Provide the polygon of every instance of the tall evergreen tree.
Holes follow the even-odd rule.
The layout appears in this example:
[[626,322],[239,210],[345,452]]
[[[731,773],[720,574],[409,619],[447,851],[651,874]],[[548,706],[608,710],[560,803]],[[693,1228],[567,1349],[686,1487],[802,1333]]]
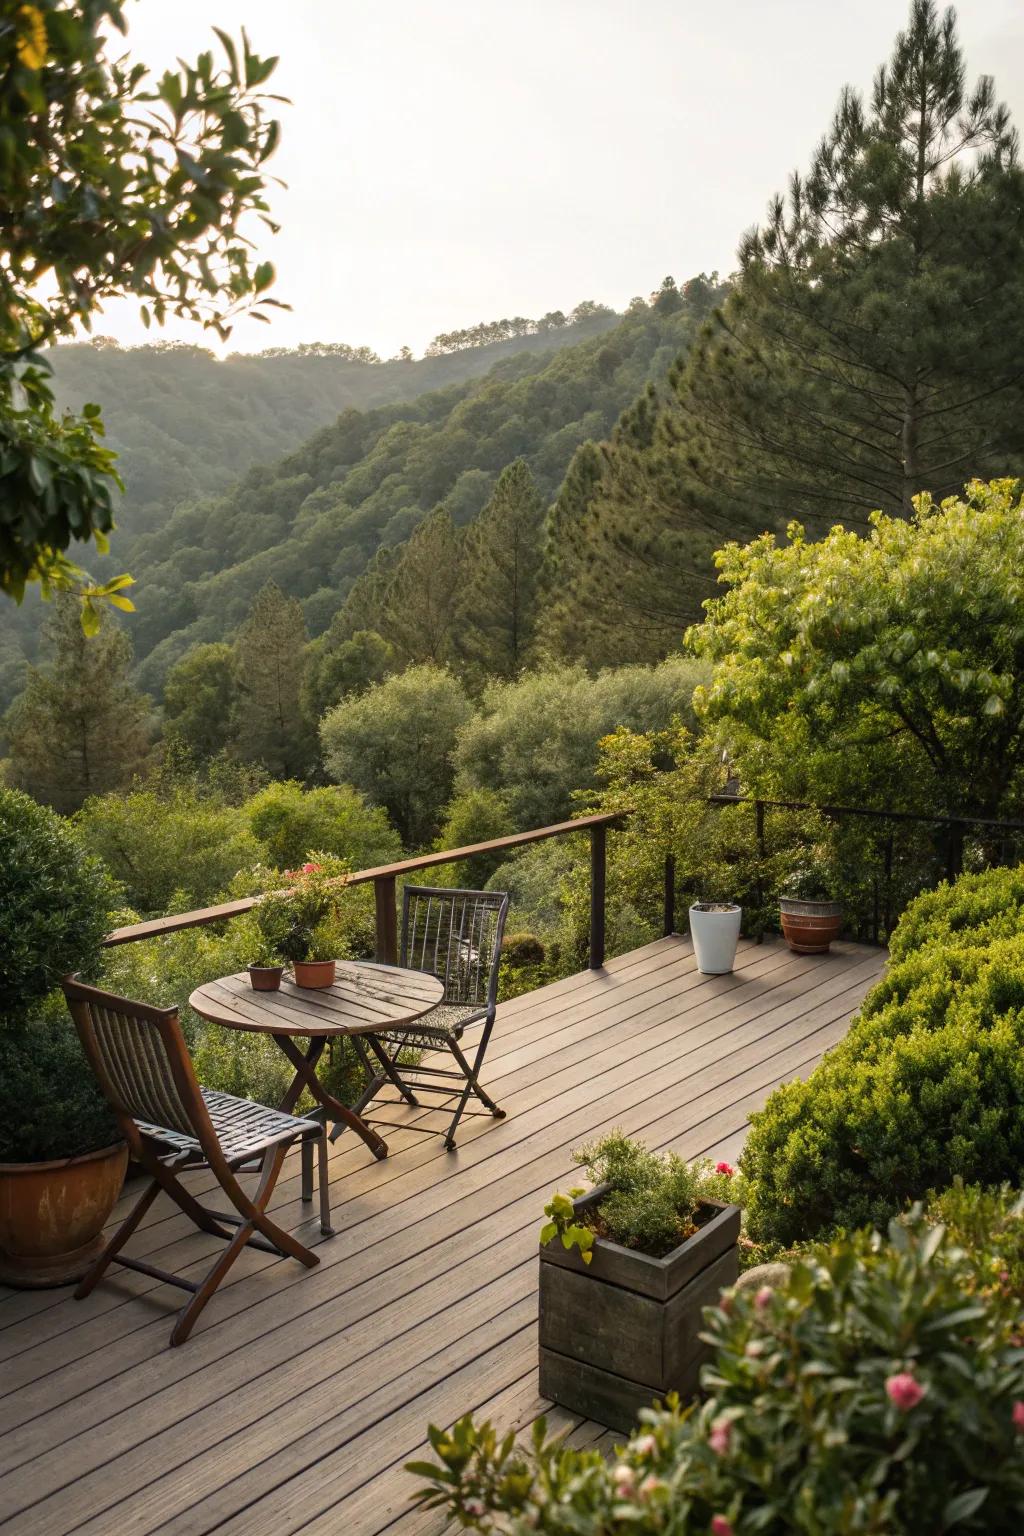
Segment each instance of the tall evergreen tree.
[[4,722],[10,757],[10,782],[64,813],[76,811],[88,797],[120,789],[143,769],[150,747],[150,701],[133,687],[129,673],[132,651],[128,636],[112,617],[102,614],[97,632],[87,638],[82,629],[79,604],[72,596],[58,597],[44,630],[45,665],[30,668],[25,690],[10,708]]
[[746,236],[740,248],[740,281],[688,357],[676,365],[654,411],[648,440],[627,431],[608,447],[602,487],[586,525],[591,587],[613,593],[611,623],[666,636],[695,616],[695,598],[708,574],[702,545],[800,519],[816,532],[837,519],[863,529],[873,509],[906,514],[918,490],[945,497],[973,474],[1015,473],[1024,461],[1024,185],[1014,132],[987,76],[969,93],[952,10],[940,17],[932,0],[913,0],[907,30],[897,37],[890,62],[877,72],[869,105],[848,88],[805,176],[793,175],[788,196],[774,199],[765,225]]
[[260,590],[234,644],[237,691],[232,722],[234,751],[245,760],[261,764],[276,778],[300,777],[309,772],[316,755],[315,738],[302,709],[301,694],[308,636],[299,601],[285,595],[273,580]]
[[489,677],[511,678],[517,675],[530,658],[535,638],[545,507],[526,462],[520,457],[502,471],[490,500],[467,532],[463,562],[457,644],[460,657]]
[[439,506],[415,528],[401,550],[383,596],[382,608],[377,628],[401,661],[411,664],[424,662],[445,663],[451,656],[454,630],[459,606],[463,553],[462,538],[445,507]]
[[196,762],[205,762],[228,747],[231,736],[231,709],[236,686],[234,649],[226,643],[211,643],[193,647],[169,670],[163,696],[164,734],[167,741],[185,747]]

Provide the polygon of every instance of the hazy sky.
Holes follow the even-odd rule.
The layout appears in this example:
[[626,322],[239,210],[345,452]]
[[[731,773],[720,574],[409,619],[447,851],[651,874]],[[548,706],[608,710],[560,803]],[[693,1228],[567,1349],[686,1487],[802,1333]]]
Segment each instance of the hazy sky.
[[[737,239],[796,165],[804,167],[846,81],[866,88],[907,14],[903,0],[489,0],[136,0],[129,7],[132,52],[156,68],[210,45],[212,22],[235,33],[244,24],[257,51],[282,57],[274,86],[293,102],[282,110],[283,142],[271,166],[288,187],[273,189],[273,206],[283,230],[264,244],[279,273],[275,294],[293,306],[268,328],[251,321],[238,324],[231,346],[245,351],[318,339],[368,344],[386,356],[408,343],[418,354],[436,332],[508,315],[535,316],[591,297],[619,308],[666,276],[732,268]],[[1024,127],[1024,5],[1021,0],[966,0],[958,12],[970,78],[987,71]],[[130,342],[146,339],[135,313],[119,306],[98,319],[96,330]],[[168,328],[167,334],[203,341],[195,331]]]

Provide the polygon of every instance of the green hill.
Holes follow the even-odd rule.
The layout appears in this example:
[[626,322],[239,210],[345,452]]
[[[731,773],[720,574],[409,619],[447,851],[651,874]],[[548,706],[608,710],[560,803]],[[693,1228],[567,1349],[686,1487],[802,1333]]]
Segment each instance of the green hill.
[[579,443],[603,437],[649,378],[661,377],[690,340],[702,316],[702,306],[683,304],[673,292],[674,302],[637,306],[610,331],[549,355],[524,352],[497,362],[485,377],[419,397],[411,403],[347,412],[269,470],[251,470],[228,495],[180,506],[161,528],[136,540],[132,553],[139,611],[131,625],[144,685],[158,691],[167,668],[194,643],[225,638],[242,621],[257,590],[272,576],[286,592],[301,598],[310,634],[322,632],[378,548],[402,541],[428,510],[444,500],[457,524],[471,520],[485,503],[501,469],[519,455],[525,458],[543,495],[552,498]]

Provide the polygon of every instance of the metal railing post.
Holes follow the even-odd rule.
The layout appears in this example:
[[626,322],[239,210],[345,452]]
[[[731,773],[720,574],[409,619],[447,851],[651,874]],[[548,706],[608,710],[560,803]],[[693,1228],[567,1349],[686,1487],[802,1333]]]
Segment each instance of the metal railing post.
[[375,949],[375,958],[378,963],[395,965],[398,959],[396,879],[392,874],[374,878],[376,944]]
[[591,970],[603,967],[605,955],[606,858],[606,825],[597,825],[590,828],[591,858],[590,922],[589,963]]

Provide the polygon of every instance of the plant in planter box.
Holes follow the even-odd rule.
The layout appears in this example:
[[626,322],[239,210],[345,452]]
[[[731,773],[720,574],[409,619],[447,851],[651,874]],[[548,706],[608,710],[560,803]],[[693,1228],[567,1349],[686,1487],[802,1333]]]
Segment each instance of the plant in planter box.
[[946,1531],[1011,1536],[1024,1524],[1024,1354],[1019,1341],[1020,1297],[979,1295],[979,1281],[992,1267],[984,1242],[974,1255],[918,1214],[889,1228],[889,1241],[867,1232],[840,1241],[794,1268],[787,1288],[730,1294],[707,1313],[707,1339],[714,1356],[701,1381],[710,1398],[697,1411],[643,1411],[637,1432],[609,1463],[596,1451],[570,1449],[538,1428],[531,1449],[466,1416],[447,1432],[431,1427],[430,1441],[438,1463],[412,1463],[421,1506],[444,1509],[460,1527],[498,1536],[566,1536],[623,1529],[641,1536],[915,1536]]
[[832,941],[839,936],[843,920],[843,906],[833,898],[837,883],[825,848],[813,848],[806,859],[795,867],[783,883],[780,896],[780,917],[783,933],[791,949],[796,953],[806,954],[827,953]]
[[53,993],[62,976],[73,971],[96,972],[102,938],[110,926],[119,892],[100,862],[86,852],[72,824],[15,790],[0,790],[0,1048],[4,1056],[0,1081],[0,1277],[7,1283],[30,1286],[67,1283],[80,1277],[92,1259],[98,1236],[120,1191],[128,1153],[90,1071],[59,993]]
[[540,1300],[540,1390],[543,1395],[614,1428],[630,1429],[640,1408],[673,1390],[692,1395],[706,1351],[699,1338],[702,1312],[738,1274],[739,1207],[729,1201],[733,1176],[706,1160],[690,1165],[674,1154],[657,1154],[617,1132],[573,1154],[597,1185],[589,1194],[556,1195],[546,1209],[547,1221],[541,1231]]
[[337,914],[349,871],[346,861],[327,856],[320,856],[303,865],[299,871],[286,871],[284,877],[290,884],[262,898],[256,909],[257,929],[277,959],[291,964],[296,985],[315,988],[331,986],[338,952]]

